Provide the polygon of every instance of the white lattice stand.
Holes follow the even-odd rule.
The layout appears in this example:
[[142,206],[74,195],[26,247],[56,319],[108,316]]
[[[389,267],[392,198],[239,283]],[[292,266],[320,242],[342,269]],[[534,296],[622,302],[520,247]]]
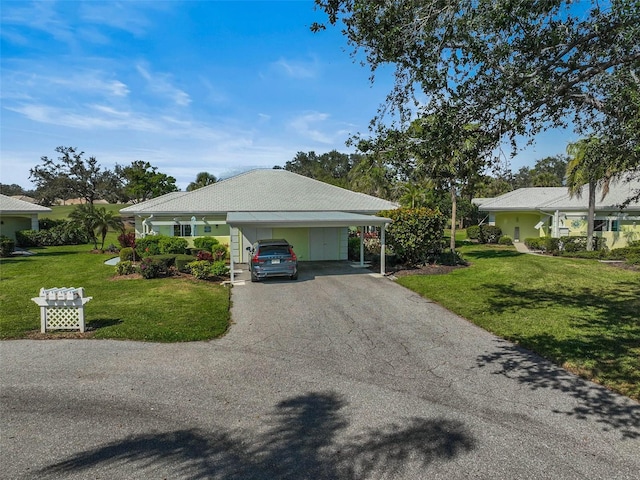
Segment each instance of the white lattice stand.
[[92,299],[92,297],[84,297],[84,288],[53,288],[49,289],[41,288],[39,296],[31,299],[40,307],[41,315],[41,332],[44,333],[49,330],[79,330],[81,332],[85,332],[84,305]]

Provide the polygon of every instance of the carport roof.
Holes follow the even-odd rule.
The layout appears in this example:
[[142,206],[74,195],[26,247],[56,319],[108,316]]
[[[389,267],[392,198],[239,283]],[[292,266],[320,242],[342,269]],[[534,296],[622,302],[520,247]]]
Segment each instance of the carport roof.
[[227,223],[232,226],[246,226],[279,227],[309,226],[326,227],[362,226],[381,225],[391,223],[391,219],[369,215],[344,212],[328,211],[309,211],[305,212],[295,211],[267,212],[255,212],[229,212],[227,215]]

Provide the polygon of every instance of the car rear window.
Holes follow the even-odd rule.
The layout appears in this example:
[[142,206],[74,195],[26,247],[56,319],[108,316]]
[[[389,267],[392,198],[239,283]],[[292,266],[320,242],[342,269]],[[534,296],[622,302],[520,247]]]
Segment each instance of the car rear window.
[[259,255],[289,255],[289,247],[285,245],[266,245],[260,247],[259,251]]

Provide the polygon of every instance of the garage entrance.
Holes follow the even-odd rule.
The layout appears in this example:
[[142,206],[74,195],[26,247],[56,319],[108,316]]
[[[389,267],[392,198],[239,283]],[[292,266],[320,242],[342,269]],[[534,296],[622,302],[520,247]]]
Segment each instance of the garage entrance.
[[[348,260],[348,227],[353,226],[361,227],[372,226],[381,226],[381,272],[384,273],[384,234],[386,224],[391,223],[390,219],[376,216],[343,212],[333,212],[311,211],[313,212],[228,212],[227,217],[227,224],[231,227],[230,238],[231,262],[231,280],[234,281],[234,263],[247,263],[250,258],[246,248],[259,239],[286,238],[293,246],[299,261]],[[363,261],[363,245],[361,241],[361,264]]]

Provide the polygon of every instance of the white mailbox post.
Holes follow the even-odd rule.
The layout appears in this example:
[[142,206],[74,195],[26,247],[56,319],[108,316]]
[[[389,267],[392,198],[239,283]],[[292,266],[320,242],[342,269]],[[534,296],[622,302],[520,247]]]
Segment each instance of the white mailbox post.
[[85,332],[84,305],[92,299],[92,297],[84,297],[84,288],[64,288],[51,288],[49,289],[41,288],[39,296],[31,299],[40,307],[41,317],[41,332],[44,333],[49,330],[74,330],[79,329],[80,332]]

